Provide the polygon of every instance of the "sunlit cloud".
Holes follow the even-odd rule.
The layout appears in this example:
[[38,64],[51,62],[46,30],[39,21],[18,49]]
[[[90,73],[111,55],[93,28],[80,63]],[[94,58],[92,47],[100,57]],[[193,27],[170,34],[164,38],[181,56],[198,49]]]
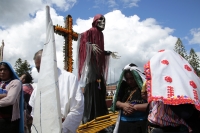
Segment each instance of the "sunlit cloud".
[[196,29],[193,29],[190,31],[192,36],[192,39],[188,42],[191,44],[200,44],[200,28]]

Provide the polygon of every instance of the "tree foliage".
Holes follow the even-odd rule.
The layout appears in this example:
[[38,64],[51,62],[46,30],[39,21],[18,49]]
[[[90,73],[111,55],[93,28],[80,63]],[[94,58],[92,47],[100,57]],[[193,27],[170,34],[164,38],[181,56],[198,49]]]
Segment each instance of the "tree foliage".
[[181,55],[181,56],[187,60],[188,60],[188,57],[184,46],[181,40],[180,39],[179,37],[175,45],[174,51]]
[[188,61],[193,68],[196,72],[199,77],[200,75],[200,69],[199,71],[200,67],[200,60],[198,56],[195,52],[193,48],[191,48],[188,58]]
[[15,67],[14,68],[18,76],[20,77],[24,74],[23,73],[27,72],[31,74],[31,67],[27,60],[23,61],[22,61],[20,57],[15,63]]
[[193,48],[191,48],[189,55],[187,55],[185,48],[181,40],[180,39],[179,37],[175,45],[174,51],[181,55],[182,57],[186,59],[193,68],[198,76],[200,76],[200,60],[198,56],[195,52]]

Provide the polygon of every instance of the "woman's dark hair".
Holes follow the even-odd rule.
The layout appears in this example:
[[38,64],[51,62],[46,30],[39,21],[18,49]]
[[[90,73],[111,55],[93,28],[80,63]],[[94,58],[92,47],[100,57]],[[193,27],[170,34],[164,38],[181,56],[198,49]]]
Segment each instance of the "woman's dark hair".
[[25,72],[24,75],[25,75],[24,80],[25,78],[25,83],[32,83],[33,78],[32,78],[31,74],[30,74],[27,72]]
[[128,65],[132,67],[134,66],[139,67],[133,63],[132,63]]

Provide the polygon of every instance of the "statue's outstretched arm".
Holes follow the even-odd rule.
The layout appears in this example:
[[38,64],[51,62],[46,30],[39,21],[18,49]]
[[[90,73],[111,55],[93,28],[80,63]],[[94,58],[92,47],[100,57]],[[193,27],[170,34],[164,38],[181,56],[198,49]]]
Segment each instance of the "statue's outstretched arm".
[[[95,54],[99,54],[103,51],[99,48],[98,44],[94,44],[90,43],[88,44],[92,46],[92,52]],[[109,54],[112,58],[117,59],[118,59],[122,56],[118,56],[117,53],[118,52],[105,51],[104,50],[105,55],[109,56]]]
[[105,51],[104,52],[106,56],[110,56],[115,59],[118,59],[122,56],[118,56],[117,53],[118,52]]
[[104,51],[105,56],[110,56],[112,52],[110,51]]

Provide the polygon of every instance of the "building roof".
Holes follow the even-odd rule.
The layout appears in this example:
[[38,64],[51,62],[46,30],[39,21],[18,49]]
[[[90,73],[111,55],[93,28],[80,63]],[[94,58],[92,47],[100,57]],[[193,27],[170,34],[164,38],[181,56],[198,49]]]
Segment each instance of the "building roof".
[[108,85],[107,87],[106,85],[106,90],[116,90],[116,85]]

